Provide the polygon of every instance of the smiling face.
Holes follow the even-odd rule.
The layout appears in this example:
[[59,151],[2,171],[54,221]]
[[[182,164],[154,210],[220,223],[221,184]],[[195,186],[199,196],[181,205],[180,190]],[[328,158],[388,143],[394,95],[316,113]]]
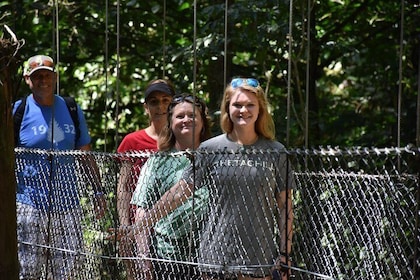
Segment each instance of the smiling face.
[[234,128],[253,128],[258,118],[259,112],[259,104],[257,96],[252,92],[238,87],[232,95],[229,104],[229,116],[232,122]]
[[196,106],[194,110],[194,104],[187,102],[183,102],[176,105],[172,108],[171,127],[177,143],[177,145],[184,146],[180,149],[193,148],[192,145],[193,144],[197,145],[200,140],[200,134],[203,128],[203,120],[201,116],[200,109]]
[[54,93],[56,83],[55,82],[56,75],[54,72],[47,70],[39,70],[34,72],[29,76],[25,76],[25,81],[35,96],[39,96],[40,98],[44,98],[48,96],[52,96]]

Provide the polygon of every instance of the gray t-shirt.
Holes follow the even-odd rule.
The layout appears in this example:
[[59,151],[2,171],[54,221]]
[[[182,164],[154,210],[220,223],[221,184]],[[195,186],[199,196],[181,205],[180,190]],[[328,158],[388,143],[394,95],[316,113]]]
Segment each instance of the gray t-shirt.
[[[276,199],[276,195],[281,191],[286,189],[286,181],[289,189],[294,187],[291,168],[287,163],[286,154],[278,151],[285,149],[281,143],[260,137],[255,144],[248,146],[241,146],[231,140],[224,134],[203,142],[199,147],[195,160],[195,170],[190,166],[183,175],[183,179],[197,188],[205,186],[209,188],[209,212],[200,237],[200,245],[199,260],[202,271],[215,273],[226,272],[234,274],[238,272],[260,276],[269,275],[271,266],[280,252],[279,247],[281,243],[278,223],[279,219],[279,211]],[[285,176],[289,171],[289,177]]]

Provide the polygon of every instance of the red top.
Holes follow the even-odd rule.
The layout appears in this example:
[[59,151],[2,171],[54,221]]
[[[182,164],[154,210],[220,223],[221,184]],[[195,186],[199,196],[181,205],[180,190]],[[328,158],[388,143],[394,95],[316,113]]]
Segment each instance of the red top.
[[[133,132],[128,134],[124,137],[117,150],[117,152],[122,153],[132,151],[157,151],[157,141],[149,136],[143,128],[142,130]],[[147,158],[139,158],[132,167],[129,178],[127,180],[127,190],[129,190],[132,195],[136,187],[141,168],[145,162]],[[133,223],[136,210],[135,205],[131,205],[130,210],[130,219]]]
[[118,152],[137,151],[141,150],[142,151],[146,150],[157,151],[157,141],[149,136],[146,132],[145,129],[141,129],[143,130],[133,132],[128,134],[124,137],[117,150]]

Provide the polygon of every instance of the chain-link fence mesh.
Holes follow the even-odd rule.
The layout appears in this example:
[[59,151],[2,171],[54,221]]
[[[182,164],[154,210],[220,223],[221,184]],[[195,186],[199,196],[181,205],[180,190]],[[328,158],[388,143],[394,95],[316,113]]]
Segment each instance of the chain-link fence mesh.
[[294,253],[298,265],[310,271],[315,271],[332,276],[337,279],[417,279],[419,262],[418,196],[419,192],[418,163],[418,152],[397,149],[347,150],[328,149],[316,151],[296,151],[296,173],[299,184],[295,207],[296,218],[295,223]]
[[[18,237],[22,270],[27,278],[42,279],[143,279],[158,273],[161,279],[189,279],[200,278],[201,273],[222,279],[244,275],[259,277],[270,274],[278,254],[285,250],[285,237],[282,233],[291,233],[285,221],[292,214],[278,196],[293,187],[293,227],[292,274],[295,279],[413,279],[419,278],[419,150],[414,148],[364,149],[325,149],[274,151],[244,151],[239,154],[225,152],[200,154],[196,152],[182,153],[136,153],[118,154],[74,151],[62,152],[17,148],[16,153],[16,168],[18,207]],[[108,231],[130,222],[134,212],[132,204],[137,204],[137,218],[151,214],[144,209],[152,209],[168,188],[184,177],[194,183],[184,187],[183,204],[174,211],[163,208],[165,212],[154,226],[140,225],[132,237],[128,226],[122,239]],[[219,165],[210,167],[204,163],[217,161]],[[192,169],[191,161],[196,163]]]

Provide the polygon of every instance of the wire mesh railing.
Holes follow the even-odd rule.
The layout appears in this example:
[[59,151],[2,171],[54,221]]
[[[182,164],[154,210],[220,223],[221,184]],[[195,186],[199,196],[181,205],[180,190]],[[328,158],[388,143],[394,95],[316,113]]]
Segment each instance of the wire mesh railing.
[[[282,219],[282,210],[277,203],[276,192],[293,187],[293,219],[292,276],[296,279],[415,279],[420,275],[419,246],[420,242],[419,223],[419,148],[353,148],[349,149],[327,148],[304,150],[298,149],[279,151],[244,151],[234,157],[229,152],[207,153],[128,153],[122,154],[75,151],[50,151],[17,148],[15,152],[18,206],[18,239],[21,262],[28,277],[43,279],[127,279],[127,275],[133,279],[176,279],[176,275],[191,275],[190,279],[199,278],[204,274],[223,279],[234,279],[239,275],[263,276],[272,273],[276,256],[284,250],[282,233],[286,219]],[[137,217],[141,217],[143,209],[151,208],[162,196],[168,187],[177,182],[187,168],[193,169],[194,183],[191,194],[179,208],[150,227],[142,225],[136,235],[117,238],[108,231],[112,228],[119,228],[125,219],[122,213],[134,213],[132,203],[138,204]],[[215,157],[219,160],[218,167],[197,164]],[[219,176],[229,178],[229,187],[220,185]],[[130,195],[121,196],[121,183]],[[262,235],[258,229],[263,229],[266,234]],[[249,186],[262,186],[259,190]],[[137,195],[132,193],[137,185]],[[262,169],[264,176],[258,177]],[[196,168],[191,167],[193,159]]]
[[326,149],[320,150],[298,152],[296,172],[299,184],[299,198],[295,204],[296,222],[296,233],[294,242],[296,258],[301,266],[311,271],[320,271],[337,279],[415,279],[419,276],[418,243],[419,239],[418,218],[418,195],[419,191],[418,164],[418,151],[402,149],[357,149],[347,150]]

